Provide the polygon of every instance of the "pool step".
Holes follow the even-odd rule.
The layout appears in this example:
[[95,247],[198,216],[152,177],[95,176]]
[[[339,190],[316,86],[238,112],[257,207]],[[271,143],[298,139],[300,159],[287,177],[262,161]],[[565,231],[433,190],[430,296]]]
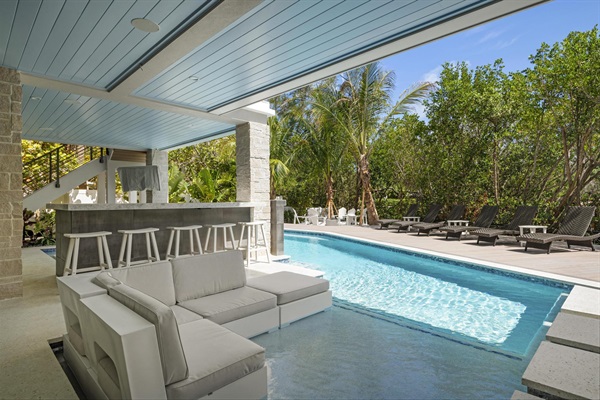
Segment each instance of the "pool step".
[[531,394],[515,390],[512,395],[511,400],[538,400],[541,398]]
[[597,353],[600,353],[600,319],[593,318],[561,312],[557,316],[554,322],[546,334],[546,339],[552,342],[559,344]]
[[600,398],[600,377],[598,373],[600,362],[600,354],[565,346],[550,342],[544,340],[533,357],[522,378],[522,383],[528,387],[528,392],[546,398],[565,398],[596,399]]

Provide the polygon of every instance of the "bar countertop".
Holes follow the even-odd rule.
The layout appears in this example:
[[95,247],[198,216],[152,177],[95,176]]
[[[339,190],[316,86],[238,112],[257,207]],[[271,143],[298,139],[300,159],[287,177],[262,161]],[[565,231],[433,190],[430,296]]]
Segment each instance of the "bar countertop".
[[255,207],[259,204],[251,202],[217,202],[213,203],[145,203],[123,204],[56,204],[50,203],[45,206],[49,209],[67,211],[96,211],[141,210],[181,209],[207,209],[230,208],[244,208]]

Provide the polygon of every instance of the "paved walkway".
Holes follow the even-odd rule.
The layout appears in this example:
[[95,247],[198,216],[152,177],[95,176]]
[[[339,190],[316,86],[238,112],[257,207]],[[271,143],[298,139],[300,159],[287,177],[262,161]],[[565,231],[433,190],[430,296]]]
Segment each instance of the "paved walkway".
[[546,254],[544,250],[530,249],[526,252],[513,238],[507,237],[498,242],[496,246],[486,243],[477,245],[475,239],[445,239],[445,235],[433,234],[429,237],[423,235],[419,236],[415,233],[397,233],[372,227],[354,226],[321,226],[298,224],[286,224],[284,229],[326,232],[348,236],[360,239],[382,242],[398,246],[406,247],[426,252],[434,252],[456,258],[467,258],[477,262],[500,268],[504,268],[534,275],[542,276],[600,288],[600,246],[595,246],[598,250],[593,252],[588,248],[579,248],[567,249],[565,245],[560,245],[553,246],[551,254]]

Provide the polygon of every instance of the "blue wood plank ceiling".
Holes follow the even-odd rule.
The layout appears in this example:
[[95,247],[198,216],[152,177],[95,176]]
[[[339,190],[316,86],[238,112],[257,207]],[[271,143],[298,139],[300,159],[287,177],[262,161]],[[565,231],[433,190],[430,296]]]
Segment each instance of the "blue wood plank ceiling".
[[[220,116],[225,107],[264,93],[287,89],[304,77],[378,48],[461,17],[497,7],[490,15],[478,15],[473,24],[537,4],[544,0],[526,0],[518,5],[496,0],[268,0],[245,3],[232,0],[1,0],[0,5],[0,65],[25,73],[22,110],[24,123],[23,138],[59,142],[131,149],[165,149],[235,131],[235,120]],[[161,54],[179,54],[150,75],[146,76],[125,94],[117,95],[121,86],[130,76],[141,71]],[[196,25],[216,29],[210,37],[200,39],[183,54],[167,52],[178,48],[177,38]],[[130,22],[135,18],[146,18],[160,25],[159,32],[147,33],[134,28]],[[224,8],[243,10],[231,18],[231,22],[221,27],[216,12]]]

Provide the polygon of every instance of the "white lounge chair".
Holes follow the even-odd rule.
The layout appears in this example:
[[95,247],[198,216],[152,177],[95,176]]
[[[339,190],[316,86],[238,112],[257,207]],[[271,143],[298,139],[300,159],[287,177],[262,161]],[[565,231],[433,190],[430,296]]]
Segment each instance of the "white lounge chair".
[[340,225],[345,225],[347,221],[346,222],[347,216],[347,212],[345,207],[342,207],[338,209],[338,213],[337,218],[339,226]]
[[353,208],[349,210],[348,211],[346,215],[346,221],[347,225],[356,225],[357,223],[357,221],[356,210]]

